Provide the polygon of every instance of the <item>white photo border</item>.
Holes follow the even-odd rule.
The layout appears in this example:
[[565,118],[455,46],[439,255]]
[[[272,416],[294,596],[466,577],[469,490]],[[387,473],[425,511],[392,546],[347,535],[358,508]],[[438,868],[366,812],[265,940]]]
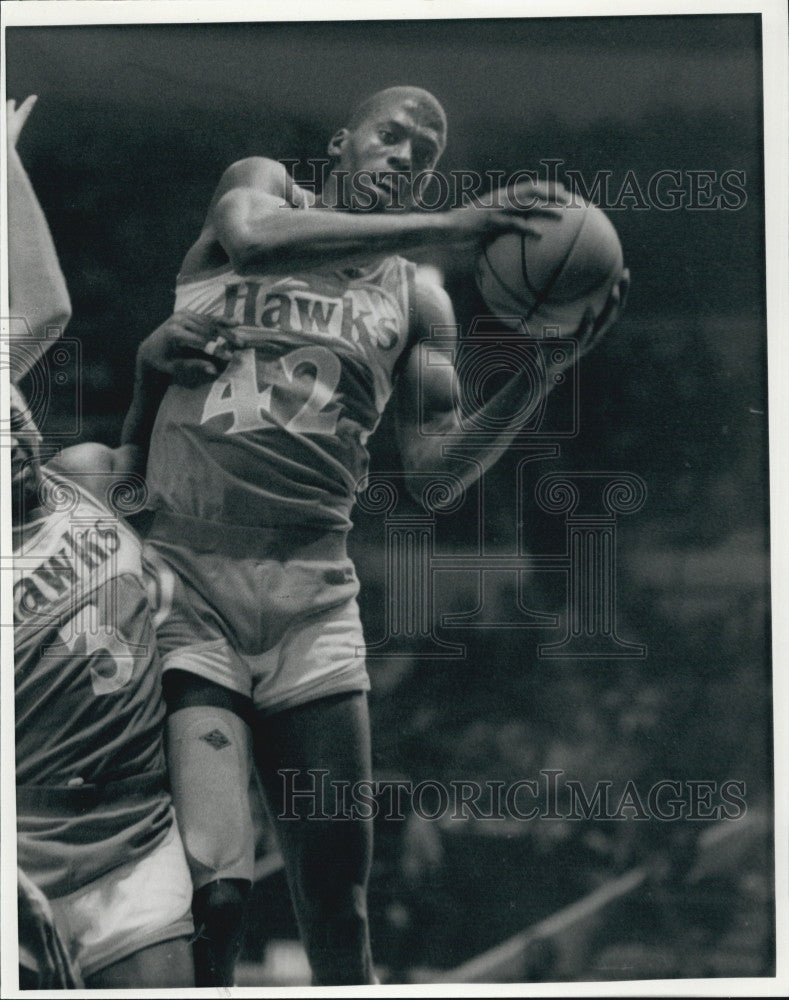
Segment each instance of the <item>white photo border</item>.
[[[776,942],[789,941],[789,865],[787,855],[789,836],[789,729],[784,725],[789,709],[789,613],[789,537],[786,506],[789,487],[789,449],[785,441],[789,424],[787,341],[789,326],[789,240],[786,233],[789,216],[789,131],[786,4],[781,0],[727,2],[582,2],[578,0],[403,0],[373,7],[358,0],[336,0],[331,6],[315,0],[295,0],[266,4],[244,0],[194,0],[188,3],[171,0],[41,0],[5,0],[2,13],[4,29],[24,25],[153,24],[285,21],[402,20],[406,19],[612,17],[623,15],[761,14],[763,27],[764,141],[770,463],[770,520],[775,794]],[[4,997],[38,995],[15,992],[16,964],[14,734],[13,646],[9,627],[0,629],[2,663],[0,745],[2,757],[1,810],[2,878],[0,882],[2,945],[0,968]],[[529,996],[780,996],[789,992],[789,954],[778,946],[776,978],[626,981],[621,982],[528,984]],[[447,996],[447,986],[387,986],[378,995],[375,989],[354,988],[353,995]],[[453,996],[522,996],[523,985],[453,986]],[[0,572],[0,624],[12,621],[11,574]],[[6,163],[2,156],[0,259],[7,261]],[[11,527],[8,503],[0,503],[0,560],[9,558]],[[286,989],[234,988],[232,996],[288,996]],[[9,394],[7,370],[0,368],[0,413],[7,413]],[[9,316],[7,274],[2,268],[0,316]],[[8,449],[0,449],[0,477],[6,485],[10,467]],[[155,995],[206,996],[205,991],[155,991]],[[339,996],[348,992],[314,988],[310,996]],[[139,996],[137,989],[114,992],[119,997]],[[5,35],[2,31],[2,61],[5,66]],[[91,992],[74,991],[71,995],[92,996]],[[5,75],[1,95],[5,102]],[[0,127],[5,136],[5,116]]]

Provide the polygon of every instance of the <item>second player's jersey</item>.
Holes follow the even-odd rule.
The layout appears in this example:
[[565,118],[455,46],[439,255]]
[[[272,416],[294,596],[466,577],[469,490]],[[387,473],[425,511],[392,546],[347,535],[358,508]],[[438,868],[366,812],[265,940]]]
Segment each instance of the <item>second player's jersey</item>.
[[164,789],[163,718],[160,671],[141,567],[141,545],[136,535],[121,519],[70,480],[45,474],[46,514],[15,532],[13,604],[15,651],[16,752],[20,863],[46,892],[59,896],[155,844],[169,825],[169,797]]
[[376,427],[392,390],[396,362],[406,346],[412,323],[414,265],[398,257],[387,257],[371,267],[309,271],[290,276],[239,275],[229,266],[177,285],[176,308],[236,319],[255,346],[237,351],[216,381],[194,389],[171,386],[160,407],[152,438],[147,476],[153,506],[208,521],[255,526],[301,525],[347,529],[355,492],[368,467],[367,439]]

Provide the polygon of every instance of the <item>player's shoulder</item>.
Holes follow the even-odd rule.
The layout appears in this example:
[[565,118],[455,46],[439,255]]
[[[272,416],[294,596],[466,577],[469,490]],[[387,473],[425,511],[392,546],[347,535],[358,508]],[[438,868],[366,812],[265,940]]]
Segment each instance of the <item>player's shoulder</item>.
[[221,179],[220,183],[230,189],[234,187],[253,187],[264,188],[273,193],[282,193],[284,189],[284,179],[287,173],[283,165],[272,159],[260,156],[253,156],[236,161],[226,168]]
[[414,270],[414,281],[416,289],[421,292],[428,295],[432,294],[438,290],[438,294],[446,294],[442,272],[432,264],[411,263]]
[[309,205],[315,200],[313,195],[295,183],[283,164],[267,157],[253,156],[236,161],[226,169],[220,181],[215,199],[232,190],[245,189],[261,192],[281,198],[293,205]]
[[444,286],[440,272],[435,267],[428,265],[416,265],[414,276],[414,309],[418,336],[427,336],[432,325],[451,325],[455,322],[454,309],[450,298]]
[[86,442],[63,449],[45,465],[45,471],[68,478],[108,472],[112,471],[115,451],[108,446],[98,442]]
[[133,445],[122,445],[115,449],[98,442],[86,442],[64,449],[44,466],[45,473],[51,477],[68,480],[95,500],[105,504],[115,487],[122,486],[129,490],[140,477],[141,469],[141,457],[139,448]]

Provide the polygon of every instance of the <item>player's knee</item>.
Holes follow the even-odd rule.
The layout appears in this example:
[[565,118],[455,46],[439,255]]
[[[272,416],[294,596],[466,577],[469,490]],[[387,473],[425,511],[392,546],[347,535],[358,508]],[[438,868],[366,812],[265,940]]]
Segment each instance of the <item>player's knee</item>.
[[252,883],[239,879],[221,879],[209,883],[194,892],[192,911],[198,935],[203,935],[213,938],[217,936],[230,937],[239,932],[243,926]]

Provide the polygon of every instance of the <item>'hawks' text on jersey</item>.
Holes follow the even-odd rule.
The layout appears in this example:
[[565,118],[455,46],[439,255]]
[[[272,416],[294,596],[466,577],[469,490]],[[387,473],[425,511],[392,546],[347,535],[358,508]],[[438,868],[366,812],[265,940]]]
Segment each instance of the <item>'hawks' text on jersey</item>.
[[[160,689],[160,670],[141,565],[141,545],[135,533],[118,517],[73,482],[45,472],[43,515],[14,531],[14,612],[18,850],[20,864],[50,896],[62,895],[157,843],[169,826],[169,797],[165,791],[162,734],[164,711]],[[82,791],[108,788],[92,797]]]

